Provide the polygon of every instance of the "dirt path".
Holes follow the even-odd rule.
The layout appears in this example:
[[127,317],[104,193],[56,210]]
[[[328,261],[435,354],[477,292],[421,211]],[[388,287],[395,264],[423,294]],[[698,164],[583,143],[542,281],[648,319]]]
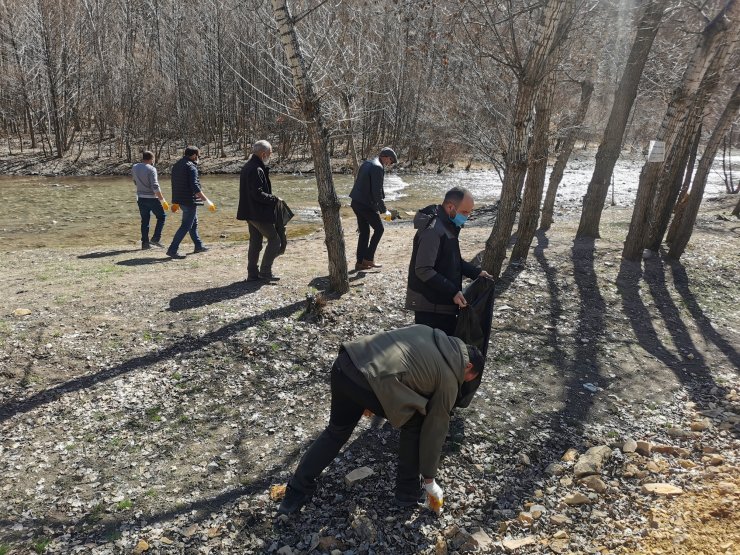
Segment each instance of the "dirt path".
[[[737,327],[740,256],[737,222],[716,219],[731,209],[734,199],[706,203],[695,238],[681,265],[651,258],[640,268],[620,264],[620,247],[629,219],[628,211],[606,210],[605,237],[593,245],[573,243],[576,215],[564,215],[549,235],[540,237],[526,267],[501,277],[486,379],[473,405],[456,418],[439,479],[447,494],[446,509],[439,519],[424,510],[401,512],[392,506],[395,431],[365,423],[341,458],[325,472],[318,495],[297,520],[274,520],[276,505],[269,497],[269,486],[285,482],[299,455],[325,423],[328,407],[327,371],[342,340],[411,323],[412,315],[402,309],[412,230],[408,223],[388,225],[379,252],[383,270],[351,274],[351,292],[330,302],[320,314],[305,314],[306,296],[326,287],[326,260],[321,232],[294,240],[275,266],[281,282],[259,286],[244,283],[246,243],[228,243],[181,261],[169,261],[159,252],[112,246],[97,250],[47,249],[0,253],[4,294],[0,304],[0,553],[129,553],[135,550],[159,553],[462,553],[466,551],[536,553],[734,553],[738,544],[739,331]],[[603,485],[578,482],[573,461],[559,460],[570,447],[581,453],[598,444],[613,448],[597,476]],[[490,228],[480,224],[462,232],[464,254],[472,258],[483,246]],[[376,474],[351,490],[342,483],[345,473],[365,464]],[[670,483],[684,492],[674,498],[655,497],[642,489],[649,482]],[[635,454],[623,443],[630,439],[647,441],[655,450]],[[355,246],[354,222],[344,222],[349,250]]]

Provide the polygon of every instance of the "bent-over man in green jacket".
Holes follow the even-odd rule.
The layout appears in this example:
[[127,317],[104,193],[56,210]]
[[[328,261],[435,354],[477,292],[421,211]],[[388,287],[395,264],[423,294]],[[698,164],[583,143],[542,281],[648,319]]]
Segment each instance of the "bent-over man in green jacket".
[[483,357],[478,349],[437,329],[422,325],[413,325],[408,327],[367,336],[343,344],[331,370],[331,411],[328,425],[305,453],[288,485],[285,497],[277,511],[283,514],[298,512],[314,493],[318,476],[333,460],[350,437],[365,409],[388,419],[394,427],[400,428],[400,437],[395,497],[398,504],[405,506],[416,504],[423,496],[419,475],[423,476],[426,490],[443,494],[435,481],[441,450],[448,431],[450,415],[462,383],[476,378],[483,368]]

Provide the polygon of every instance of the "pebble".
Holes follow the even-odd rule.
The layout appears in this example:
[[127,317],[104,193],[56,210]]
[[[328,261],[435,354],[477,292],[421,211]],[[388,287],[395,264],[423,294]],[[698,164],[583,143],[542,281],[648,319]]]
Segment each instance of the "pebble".
[[648,493],[663,497],[670,497],[682,494],[683,490],[679,487],[665,483],[647,483],[642,486],[643,493]]
[[650,442],[644,441],[636,441],[636,452],[641,455],[646,456],[650,455],[652,450],[652,446]]
[[577,450],[573,448],[569,448],[564,454],[561,459],[564,462],[571,462],[575,461],[578,457],[579,454]]
[[576,505],[586,504],[590,502],[589,497],[579,492],[567,495],[563,500],[567,505],[575,506]]
[[593,476],[588,476],[582,479],[580,482],[589,489],[598,493],[604,493],[607,489],[607,485],[598,476],[592,475]]
[[344,479],[346,485],[351,487],[355,484],[360,482],[373,475],[374,473],[373,469],[365,466],[355,469],[347,474],[346,474]]
[[523,538],[513,539],[504,539],[502,542],[503,547],[507,552],[512,553],[523,547],[533,545],[537,542],[533,536],[527,536]]
[[708,430],[711,426],[711,422],[707,418],[691,422],[690,429],[696,432],[700,432]]
[[629,438],[625,438],[621,448],[624,453],[634,453],[637,448],[637,443],[634,439],[627,437]]

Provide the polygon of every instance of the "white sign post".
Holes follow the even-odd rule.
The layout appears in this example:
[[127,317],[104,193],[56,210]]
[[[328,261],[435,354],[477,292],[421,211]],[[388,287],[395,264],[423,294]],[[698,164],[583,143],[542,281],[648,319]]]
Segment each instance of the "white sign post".
[[664,141],[651,140],[649,144],[648,162],[663,162],[665,155],[665,145]]

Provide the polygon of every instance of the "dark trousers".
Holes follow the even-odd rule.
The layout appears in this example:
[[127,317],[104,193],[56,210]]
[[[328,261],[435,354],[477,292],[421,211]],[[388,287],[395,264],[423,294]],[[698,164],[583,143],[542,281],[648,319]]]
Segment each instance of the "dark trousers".
[[141,218],[141,240],[142,244],[148,244],[150,241],[149,237],[150,217],[153,212],[157,221],[155,225],[154,233],[151,238],[151,241],[160,242],[162,232],[165,222],[166,216],[160,200],[156,198],[138,198],[137,202]]
[[[342,372],[342,365],[352,364],[347,353],[341,353],[331,368],[331,408],[329,424],[312,444],[302,458],[294,474],[289,483],[290,487],[311,496],[316,488],[316,480],[321,473],[334,459],[351,435],[366,408],[380,416],[385,416],[382,406],[373,392],[360,386]],[[401,429],[398,457],[398,466],[396,482],[396,492],[414,495],[420,494],[419,465],[419,439],[424,418],[420,413],[416,413]]]
[[[274,223],[264,222],[248,221],[249,237],[247,272],[248,277],[253,277],[259,274],[267,275],[271,274],[273,262],[280,253],[282,241]],[[267,245],[263,256],[261,265],[259,265],[259,256],[262,249],[264,237],[267,239]]]
[[167,252],[172,253],[176,253],[185,235],[189,233],[192,240],[196,248],[201,248],[203,244],[198,232],[197,204],[190,206],[181,206],[182,216],[181,224],[175,234]]
[[448,335],[454,335],[457,323],[457,314],[447,314],[417,311],[415,314],[415,324],[421,324],[444,331]]
[[[356,216],[359,233],[356,255],[358,264],[364,260],[374,260],[376,249],[384,232],[384,228],[379,214],[367,206],[352,201],[351,206]],[[370,236],[370,228],[374,230],[371,238]]]

